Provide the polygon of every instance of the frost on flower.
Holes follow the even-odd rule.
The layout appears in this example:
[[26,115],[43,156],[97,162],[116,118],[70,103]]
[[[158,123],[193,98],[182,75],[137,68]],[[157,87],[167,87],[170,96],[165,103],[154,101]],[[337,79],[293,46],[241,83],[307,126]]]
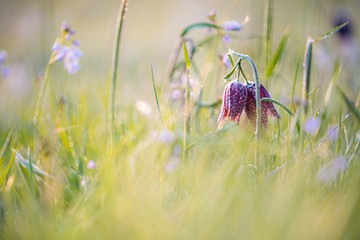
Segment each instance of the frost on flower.
[[[256,94],[255,83],[251,83],[246,86],[247,88],[248,94],[245,107],[245,111],[251,123],[255,125],[256,123],[257,116],[256,105]],[[275,108],[274,104],[272,102],[264,101],[262,102],[261,103],[261,125],[265,127],[267,126],[268,119],[268,115],[269,115],[274,118],[280,119],[281,117],[280,115]],[[260,99],[265,98],[271,98],[271,96],[267,89],[261,84],[260,85]]]
[[331,161],[326,165],[322,168],[320,169],[317,175],[317,179],[321,182],[335,182],[340,174],[346,170],[348,168],[349,164],[348,160],[344,157],[339,157]]
[[76,38],[75,40],[73,36],[75,33],[65,21],[62,26],[62,36],[56,40],[52,47],[53,52],[52,57],[50,60],[50,64],[59,61],[64,61],[64,67],[68,72],[68,74],[73,74],[80,70],[81,66],[79,62],[80,57],[82,57],[82,53],[79,48],[80,43]]
[[[241,83],[236,80],[233,80],[225,86],[223,97],[223,102],[220,114],[218,121],[220,129],[225,120],[228,118],[239,123],[241,114],[244,109],[247,116],[251,123],[256,124],[257,115],[256,100],[255,83],[251,83],[245,86]],[[275,108],[272,102],[263,101],[265,102],[261,102],[261,125],[265,127],[267,126],[268,116],[269,115],[274,118],[282,118]],[[271,98],[270,94],[264,86],[260,83],[260,98]]]
[[9,70],[9,68],[3,65],[7,58],[7,54],[6,50],[1,50],[0,53],[0,73],[4,78],[8,76]]
[[309,134],[314,135],[320,126],[321,122],[319,118],[309,118],[305,123],[304,127],[304,131]]

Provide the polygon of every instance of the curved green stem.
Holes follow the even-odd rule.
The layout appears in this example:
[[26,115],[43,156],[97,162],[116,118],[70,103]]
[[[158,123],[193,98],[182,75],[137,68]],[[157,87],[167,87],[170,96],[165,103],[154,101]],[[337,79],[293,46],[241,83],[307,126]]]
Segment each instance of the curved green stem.
[[261,113],[260,96],[260,89],[259,91],[260,86],[258,74],[257,69],[254,62],[249,56],[242,54],[236,52],[232,50],[229,50],[229,54],[236,56],[243,60],[245,60],[249,62],[252,68],[254,74],[256,93],[256,97],[255,95],[256,101],[257,114],[256,129],[255,136],[256,142],[258,142],[260,138],[261,117]]
[[110,87],[109,94],[110,99],[109,100],[109,109],[108,109],[110,121],[110,137],[112,138],[113,133],[114,119],[114,114],[115,96],[117,72],[118,61],[120,42],[122,27],[125,14],[127,8],[128,0],[122,0],[122,2],[120,8],[116,26],[116,33],[117,33],[115,37],[112,55],[111,77]]

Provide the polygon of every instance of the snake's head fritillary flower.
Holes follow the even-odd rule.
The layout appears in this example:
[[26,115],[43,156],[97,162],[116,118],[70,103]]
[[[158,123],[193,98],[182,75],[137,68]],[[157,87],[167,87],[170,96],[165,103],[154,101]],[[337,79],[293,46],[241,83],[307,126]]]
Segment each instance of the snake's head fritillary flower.
[[241,24],[234,20],[230,20],[232,21],[227,21],[222,24],[222,28],[226,31],[238,31],[242,29],[242,24]]
[[[256,124],[257,113],[256,108],[256,92],[255,83],[251,83],[247,85],[246,86],[248,93],[245,107],[245,111],[251,123]],[[273,102],[264,101],[262,102],[261,103],[261,125],[265,127],[267,126],[268,119],[268,115],[269,115],[274,118],[280,119],[281,117],[280,115],[275,108]],[[260,99],[263,98],[271,98],[270,94],[265,87],[261,84],[260,85]]]
[[218,119],[219,127],[220,128],[226,119],[230,117],[231,121],[235,121],[239,124],[241,114],[245,106],[246,101],[248,93],[246,87],[241,83],[236,80],[233,80],[226,85],[225,88],[223,96],[223,104],[221,110],[220,115]]
[[82,58],[82,53],[79,48],[80,42],[73,37],[75,33],[65,21],[62,25],[62,37],[57,39],[56,40],[52,47],[53,52],[53,56],[50,61],[51,64],[55,62],[64,60],[64,67],[68,72],[68,74],[73,74],[77,72],[81,67],[79,63],[80,56]]

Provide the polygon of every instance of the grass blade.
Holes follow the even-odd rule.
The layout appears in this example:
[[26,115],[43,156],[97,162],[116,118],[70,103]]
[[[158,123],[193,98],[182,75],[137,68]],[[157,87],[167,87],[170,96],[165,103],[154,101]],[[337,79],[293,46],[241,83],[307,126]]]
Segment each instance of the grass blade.
[[4,171],[0,177],[0,186],[2,185],[5,180],[6,177],[14,161],[16,152],[14,152],[7,166]]
[[310,78],[311,74],[312,51],[313,44],[314,40],[312,38],[308,37],[305,53],[304,60],[304,65],[303,84],[303,88],[302,99],[303,101],[305,114],[307,114],[308,110],[309,100]]
[[314,42],[315,43],[319,41],[327,38],[341,29],[347,25],[350,21],[348,21],[334,28],[328,32],[321,36],[315,39]]
[[275,68],[277,64],[284,52],[285,48],[289,35],[289,31],[290,30],[286,29],[275,52],[274,57],[273,55],[271,62],[266,66],[268,66],[266,72],[266,78],[268,78],[272,75]]
[[353,113],[358,121],[359,123],[360,121],[360,115],[359,110],[358,112],[353,104],[346,95],[341,89],[338,85],[337,87],[336,87],[341,96],[345,102],[350,111]]
[[164,127],[164,126],[163,122],[160,108],[157,94],[155,83],[154,79],[153,68],[152,63],[151,65],[151,75],[153,86],[155,97],[157,105],[158,113],[159,111],[160,120],[163,127]]
[[[30,173],[30,165],[29,161],[25,159],[14,149],[11,150],[15,153],[16,157],[15,159],[25,168],[29,170]],[[51,178],[55,178],[54,177],[44,171],[37,166],[33,164],[31,164],[32,166],[33,172],[37,174],[37,175],[44,176]]]
[[267,0],[266,8],[265,13],[265,25],[264,23],[265,29],[265,66],[268,66],[269,64],[271,54],[272,42],[272,34],[273,14],[273,0]]

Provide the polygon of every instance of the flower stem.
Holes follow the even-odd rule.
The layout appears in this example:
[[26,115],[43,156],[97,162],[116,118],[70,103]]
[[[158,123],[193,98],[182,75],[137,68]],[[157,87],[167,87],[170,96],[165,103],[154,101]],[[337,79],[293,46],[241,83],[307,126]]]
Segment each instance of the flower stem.
[[35,130],[38,130],[40,120],[42,104],[43,100],[50,77],[50,72],[52,65],[52,63],[48,63],[44,76],[41,86],[37,101],[36,106],[33,122],[34,122]]
[[254,165],[257,166],[258,154],[258,143],[260,138],[260,134],[261,128],[260,130],[261,124],[261,111],[260,92],[260,86],[258,74],[257,69],[254,62],[249,56],[241,54],[229,49],[229,53],[240,58],[240,59],[245,60],[249,62],[252,68],[254,75],[255,82],[256,96],[255,95],[256,100],[257,118],[256,124],[255,141],[255,161]]
[[110,132],[110,138],[112,139],[113,134],[114,120],[114,114],[115,96],[117,72],[118,60],[120,43],[121,31],[122,31],[123,19],[124,19],[126,10],[127,10],[128,0],[122,0],[116,25],[116,34],[114,42],[112,56],[111,75],[111,79],[109,93],[109,97],[110,97],[109,101],[108,112],[110,120],[110,124],[109,128]]
[[261,118],[261,114],[260,95],[260,89],[259,91],[260,86],[258,74],[257,69],[254,62],[249,56],[242,54],[236,52],[232,50],[229,50],[229,53],[240,58],[249,62],[252,68],[254,74],[256,93],[256,103],[257,113],[256,130],[255,134],[256,142],[258,142],[260,138],[260,134]]

